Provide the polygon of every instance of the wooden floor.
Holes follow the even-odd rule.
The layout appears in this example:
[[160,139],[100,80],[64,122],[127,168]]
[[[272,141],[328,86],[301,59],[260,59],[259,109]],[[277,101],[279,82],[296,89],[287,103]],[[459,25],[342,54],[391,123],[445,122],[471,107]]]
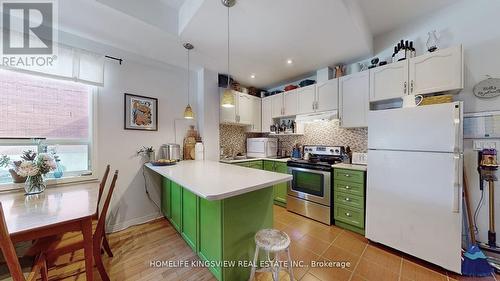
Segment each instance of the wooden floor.
[[[376,244],[372,244],[362,236],[333,226],[327,226],[288,212],[280,207],[275,207],[274,226],[288,233],[292,239],[291,251],[293,260],[301,260],[307,263],[314,261],[349,261],[351,266],[344,268],[315,268],[307,267],[294,269],[295,279],[303,281],[429,281],[483,280],[487,281],[500,280],[497,275],[486,278],[465,278],[406,255]],[[155,268],[150,266],[150,262],[155,260],[172,261],[199,260],[198,258],[169,223],[165,220],[161,219],[109,235],[110,243],[116,257],[110,258],[102,255],[111,280],[162,280],[175,281],[179,280],[193,281],[216,280],[206,268]],[[74,254],[64,256],[58,259],[55,266],[49,270],[49,280],[85,280],[83,252],[79,251]],[[271,281],[270,275],[258,275],[256,281]],[[289,280],[288,275],[282,272],[281,281]],[[95,280],[100,280],[98,273],[94,270]]]

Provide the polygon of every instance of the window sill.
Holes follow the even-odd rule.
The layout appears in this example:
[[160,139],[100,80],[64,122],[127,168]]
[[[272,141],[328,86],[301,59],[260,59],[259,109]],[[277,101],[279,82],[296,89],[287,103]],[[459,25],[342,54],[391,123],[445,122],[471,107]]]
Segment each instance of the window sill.
[[[47,186],[48,187],[52,187],[60,185],[77,183],[84,182],[94,181],[98,180],[98,178],[94,176],[75,176],[73,177],[69,177],[57,179],[51,178],[46,180]],[[24,183],[3,183],[5,184],[0,184],[0,192],[3,191],[10,191],[15,190],[24,189]]]

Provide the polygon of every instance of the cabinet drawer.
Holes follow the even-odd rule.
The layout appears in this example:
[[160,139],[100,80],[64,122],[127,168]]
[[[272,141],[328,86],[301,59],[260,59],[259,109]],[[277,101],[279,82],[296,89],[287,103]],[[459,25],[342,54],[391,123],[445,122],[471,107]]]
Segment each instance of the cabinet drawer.
[[334,216],[335,220],[336,220],[355,226],[359,228],[364,228],[364,210],[361,210],[356,208],[350,207],[340,204],[335,204],[334,207]]
[[363,183],[364,183],[364,173],[363,171],[359,171],[344,169],[334,169],[334,179],[336,180],[340,180],[348,182]]
[[353,195],[351,194],[338,192],[334,192],[334,203],[337,204],[341,204],[352,207],[359,208],[359,209],[364,210],[364,198],[360,196]]
[[348,182],[334,179],[334,190],[343,193],[355,195],[359,196],[364,197],[364,186],[362,183],[358,183]]

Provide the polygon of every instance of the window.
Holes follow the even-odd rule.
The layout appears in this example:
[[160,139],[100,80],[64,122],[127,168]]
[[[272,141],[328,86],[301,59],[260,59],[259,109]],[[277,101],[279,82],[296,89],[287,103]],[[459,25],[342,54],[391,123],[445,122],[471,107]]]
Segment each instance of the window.
[[[92,108],[93,94],[95,87],[77,83],[42,77],[0,69],[0,155],[8,155],[13,161],[18,160],[22,151],[31,150],[38,152],[54,152],[59,158],[64,171],[64,177],[73,177],[89,174],[92,170],[93,113]],[[5,183],[13,181],[7,168],[2,167],[0,171],[0,183]]]

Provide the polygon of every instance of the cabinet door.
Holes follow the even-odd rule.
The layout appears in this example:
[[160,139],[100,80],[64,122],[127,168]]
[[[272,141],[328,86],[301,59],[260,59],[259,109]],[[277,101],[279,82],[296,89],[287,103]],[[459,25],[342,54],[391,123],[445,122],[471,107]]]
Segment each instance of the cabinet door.
[[[226,107],[220,107],[220,123],[237,123],[237,117],[236,119],[238,102],[238,97],[234,91],[231,92],[233,93],[235,100],[235,106],[230,108]],[[220,101],[222,102],[223,93],[225,89],[221,89],[220,94]]]
[[367,127],[367,114],[369,110],[369,72],[367,71],[357,73],[340,78],[339,83],[341,122],[341,126],[346,128],[363,127]]
[[[213,262],[218,261],[222,261],[222,213],[221,200],[211,201],[201,198],[199,200],[199,225],[200,229],[199,240],[199,250],[198,254],[203,261],[208,261]],[[209,267],[209,270],[216,276],[217,280],[222,280],[222,268],[214,264],[214,267]]]
[[182,236],[189,246],[195,251],[197,250],[198,224],[198,197],[194,194],[188,190],[183,188],[182,191]]
[[253,132],[261,132],[262,130],[262,103],[260,98],[256,97],[251,97],[252,103],[252,126],[250,127],[250,131]]
[[[285,183],[281,183],[274,186],[274,201],[280,205],[285,206],[287,201],[287,188],[288,184],[287,182]],[[286,163],[275,162],[275,169],[274,171],[278,173],[284,173],[284,174],[288,173],[288,168],[286,164]]]
[[246,94],[240,93],[238,93],[238,100],[237,115],[237,119],[238,123],[247,125],[251,125],[253,121],[253,102],[250,96]]
[[298,96],[298,90],[291,90],[293,91],[288,91],[283,94],[284,96],[283,101],[284,99],[284,116],[289,116],[296,115],[298,111],[298,103],[299,105]]
[[262,99],[262,126],[261,131],[264,132],[270,132],[270,127],[273,123],[272,116],[272,97],[266,97]]
[[334,110],[338,110],[338,97],[339,99],[338,90],[338,79],[332,79],[317,85],[316,86],[316,112],[329,111]]
[[409,66],[410,94],[421,94],[432,93],[462,89],[464,87],[463,82],[463,53],[461,45],[456,47],[440,50],[410,59]]
[[280,94],[278,94],[271,96],[272,104],[272,118],[280,117],[283,116],[283,98],[284,94],[282,93]]
[[182,228],[182,187],[176,183],[172,181],[171,182],[171,220],[170,220],[172,224],[177,231],[181,232]]
[[403,61],[374,68],[370,70],[370,101],[378,101],[402,97],[403,95],[407,95],[409,90],[408,77],[408,59]]
[[302,88],[300,88],[296,91],[298,91],[298,113],[301,114],[313,113],[315,110],[315,85],[311,85],[313,86],[309,86]]
[[161,208],[163,215],[167,218],[171,218],[171,208],[170,187],[171,181],[164,177],[162,179],[162,183],[161,204]]
[[272,161],[263,161],[263,169],[266,171],[274,171],[274,162]]

